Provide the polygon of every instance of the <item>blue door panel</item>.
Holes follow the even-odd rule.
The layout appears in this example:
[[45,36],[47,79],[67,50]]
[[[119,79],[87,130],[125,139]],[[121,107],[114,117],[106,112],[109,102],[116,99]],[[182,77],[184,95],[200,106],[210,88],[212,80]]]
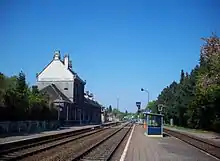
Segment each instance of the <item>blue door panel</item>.
[[148,135],[161,135],[161,127],[148,127]]

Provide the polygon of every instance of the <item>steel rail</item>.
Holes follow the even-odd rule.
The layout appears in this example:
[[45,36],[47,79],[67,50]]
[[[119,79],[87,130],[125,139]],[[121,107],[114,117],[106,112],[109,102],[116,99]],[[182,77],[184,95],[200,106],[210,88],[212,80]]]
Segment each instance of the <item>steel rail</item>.
[[[116,150],[120,145],[121,143],[129,132],[131,128],[131,125],[129,124],[125,124],[124,126],[119,129],[118,129],[109,135],[105,137],[99,141],[97,142],[93,145],[85,150],[81,152],[76,156],[75,157],[70,159],[70,160],[75,161],[83,160],[84,157],[97,148],[98,148],[104,143],[110,139],[111,139],[117,134],[124,129],[125,129],[125,127],[130,125],[130,126],[126,132],[125,132],[123,136],[112,151],[109,154],[106,158],[103,158],[103,160],[110,160],[110,159]],[[86,160],[88,160],[87,158]]]
[[174,130],[172,130],[165,128],[164,131],[166,133],[169,135],[173,136],[193,146],[199,149],[204,151],[209,154],[219,159],[220,159],[220,146],[218,146],[218,145],[211,142],[208,142],[207,139],[204,139],[193,136],[185,133]]
[[[95,130],[91,130],[84,133],[85,131],[77,135],[70,136],[66,138],[67,137],[61,137],[63,138],[58,140],[56,139],[52,141],[51,140],[38,143],[31,145],[24,146],[24,148],[23,150],[20,146],[18,149],[14,149],[7,153],[2,155],[0,155],[0,160],[9,161],[13,160],[17,160],[22,159],[31,155],[39,153],[43,151],[48,150],[52,148],[54,148],[60,145],[61,145],[74,141],[78,139],[80,139],[90,135],[104,131],[106,129],[99,129]],[[22,151],[26,151],[24,152],[22,154]]]

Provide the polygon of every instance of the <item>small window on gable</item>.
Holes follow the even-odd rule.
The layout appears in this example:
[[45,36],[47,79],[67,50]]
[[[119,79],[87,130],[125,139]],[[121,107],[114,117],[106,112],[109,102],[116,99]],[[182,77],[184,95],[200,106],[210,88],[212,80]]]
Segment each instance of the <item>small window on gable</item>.
[[64,88],[64,90],[68,90],[68,88]]

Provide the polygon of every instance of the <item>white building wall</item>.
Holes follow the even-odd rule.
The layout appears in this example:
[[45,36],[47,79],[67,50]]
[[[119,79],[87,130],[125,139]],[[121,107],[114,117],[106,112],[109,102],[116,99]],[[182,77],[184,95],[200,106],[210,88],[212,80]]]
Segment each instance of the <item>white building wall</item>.
[[101,122],[104,123],[105,123],[105,117],[104,113],[101,113]]
[[[60,58],[60,52],[58,51],[56,51],[53,58],[52,62],[37,76],[37,85],[39,89],[40,90],[51,84],[55,84],[58,89],[72,101],[74,96],[77,103],[78,103],[80,107],[83,105],[84,101],[84,84],[83,84],[76,79],[76,76],[67,68],[71,67],[71,64],[69,64],[70,60],[68,55],[65,55],[63,61]],[[74,92],[75,92],[78,91],[78,95],[75,95]],[[75,87],[75,86],[74,83],[79,84]],[[78,85],[78,88],[75,88],[77,87]]]
[[64,94],[72,101],[73,101],[74,91],[74,81],[38,81],[37,84],[39,90],[43,89],[44,88],[49,85],[54,84],[55,84],[58,89]]
[[73,81],[74,79],[74,75],[67,69],[66,68],[64,64],[59,60],[53,60],[46,68],[43,72],[38,75],[38,77],[37,81]]
[[[38,75],[37,80],[37,85],[39,89],[40,90],[47,86],[51,84],[55,84],[60,91],[64,94],[72,101],[73,101],[74,93],[74,78],[75,80],[73,73],[68,70],[68,65],[63,64],[59,58],[59,56],[57,55],[55,55],[53,61]],[[66,57],[65,63],[69,64],[68,63],[68,57]]]

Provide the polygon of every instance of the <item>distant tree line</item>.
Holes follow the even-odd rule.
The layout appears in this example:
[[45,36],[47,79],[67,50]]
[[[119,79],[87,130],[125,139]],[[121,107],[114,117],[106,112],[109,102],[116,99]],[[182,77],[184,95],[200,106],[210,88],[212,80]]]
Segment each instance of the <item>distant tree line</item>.
[[57,118],[57,114],[56,109],[49,105],[49,98],[45,95],[39,92],[38,88],[36,86],[32,86],[31,88],[27,85],[25,75],[23,72],[20,72],[18,76],[7,77],[2,73],[0,73],[0,121],[11,121],[32,120],[56,120]]
[[111,114],[120,119],[121,120],[126,116],[130,115],[132,114],[127,112],[129,111],[125,110],[125,112],[123,112],[116,108],[112,108],[112,107],[113,106],[109,105],[110,106],[105,108],[106,114]]
[[204,42],[203,46],[201,47],[201,51],[199,63],[190,73],[185,72],[181,70],[180,78],[179,82],[174,81],[168,86],[162,90],[156,101],[149,103],[148,107],[154,112],[158,112],[157,105],[162,104],[166,106],[163,108],[163,112],[165,115],[165,119],[167,123],[172,117],[174,120],[174,124],[181,126],[193,128],[197,128],[217,131],[220,132],[220,39],[217,35],[213,34],[208,38],[203,38]]

